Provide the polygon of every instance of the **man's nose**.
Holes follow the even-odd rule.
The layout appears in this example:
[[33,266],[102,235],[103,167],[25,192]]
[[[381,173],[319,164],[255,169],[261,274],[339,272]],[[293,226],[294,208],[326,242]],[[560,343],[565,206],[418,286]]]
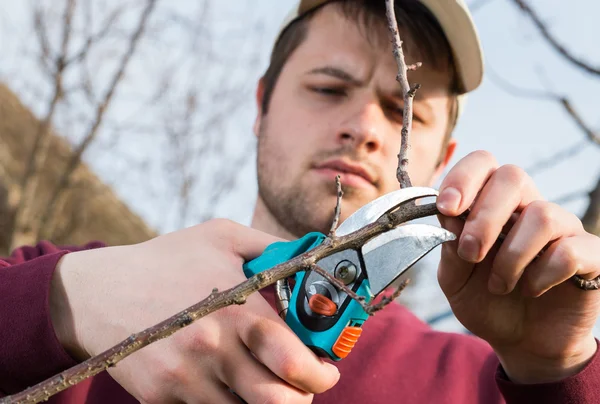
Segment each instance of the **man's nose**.
[[385,117],[380,105],[375,102],[364,102],[359,105],[356,105],[345,117],[342,121],[338,129],[337,139],[340,144],[356,149],[365,148],[367,152],[374,152],[382,147],[383,140],[382,127],[384,123]]

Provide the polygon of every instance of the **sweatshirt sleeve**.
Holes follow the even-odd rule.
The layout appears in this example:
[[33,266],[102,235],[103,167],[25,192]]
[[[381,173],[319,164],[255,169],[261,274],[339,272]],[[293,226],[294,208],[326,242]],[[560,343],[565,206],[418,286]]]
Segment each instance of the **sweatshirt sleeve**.
[[5,394],[13,394],[44,380],[76,364],[60,344],[55,334],[49,311],[49,297],[50,283],[56,266],[61,257],[72,251],[103,247],[102,243],[94,242],[81,247],[73,246],[59,247],[47,242],[42,242],[35,246],[18,248],[9,258],[0,258],[0,391]]
[[[497,367],[496,377],[496,381],[499,388],[505,399],[507,404],[523,404],[527,403],[556,404],[595,403],[600,403],[600,346],[594,355],[591,360],[579,373],[558,382],[534,384],[529,385],[521,384],[517,384],[510,381],[501,366]],[[597,344],[600,342],[596,340]]]

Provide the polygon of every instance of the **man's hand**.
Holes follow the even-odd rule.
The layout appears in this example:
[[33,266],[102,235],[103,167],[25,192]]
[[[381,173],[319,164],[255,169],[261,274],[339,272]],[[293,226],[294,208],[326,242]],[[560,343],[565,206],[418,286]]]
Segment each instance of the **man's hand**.
[[[448,174],[441,186],[438,204],[442,226],[458,235],[458,240],[444,244],[438,274],[439,283],[457,318],[467,329],[489,342],[496,352],[508,376],[515,382],[529,383],[555,381],[576,373],[583,368],[596,351],[597,345],[592,332],[600,307],[600,291],[583,291],[568,279],[577,274],[589,279],[600,275],[600,238],[586,232],[578,218],[555,204],[544,201],[530,178],[520,169],[511,165],[499,167],[492,156],[484,152],[475,152],[462,159]],[[470,208],[467,220],[455,218]],[[502,232],[507,235],[503,242],[496,241]]]
[[[278,239],[253,229],[224,220],[214,220],[204,224],[156,238],[138,245],[107,248],[67,254],[59,263],[53,282],[51,297],[52,318],[60,340],[79,361],[100,353],[136,332],[146,329],[209,296],[213,288],[226,289],[245,281],[242,263],[261,254],[267,245]],[[136,352],[108,372],[137,399],[146,403],[240,403],[230,389],[248,402],[312,402],[312,394],[326,391],[337,382],[339,375],[336,367],[322,361],[308,349],[279,317],[258,292],[249,297],[246,304],[221,309],[166,338]]]

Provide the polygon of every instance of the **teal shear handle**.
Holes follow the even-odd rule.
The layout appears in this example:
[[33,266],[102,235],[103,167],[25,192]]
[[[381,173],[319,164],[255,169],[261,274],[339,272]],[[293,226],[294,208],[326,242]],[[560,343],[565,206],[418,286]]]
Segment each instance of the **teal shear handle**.
[[[362,326],[368,315],[359,303],[347,296],[339,300],[331,312],[324,314],[315,313],[312,309],[316,307],[309,304],[309,295],[316,294],[322,297],[317,288],[335,288],[328,282],[323,286],[324,279],[320,276],[316,277],[311,271],[301,271],[294,276],[295,283],[290,300],[290,304],[285,320],[288,325],[303,342],[307,346],[320,356],[329,358],[335,361],[341,360],[350,353],[362,331]],[[269,245],[261,255],[243,266],[244,272],[247,278],[287,261],[320,245],[327,238],[324,234],[317,232],[312,232],[299,239],[288,242],[277,242]],[[368,280],[365,273],[361,273],[357,280],[350,287],[358,294],[364,296],[368,302],[371,296]],[[328,298],[325,303],[333,304]],[[313,283],[314,279],[320,280]]]

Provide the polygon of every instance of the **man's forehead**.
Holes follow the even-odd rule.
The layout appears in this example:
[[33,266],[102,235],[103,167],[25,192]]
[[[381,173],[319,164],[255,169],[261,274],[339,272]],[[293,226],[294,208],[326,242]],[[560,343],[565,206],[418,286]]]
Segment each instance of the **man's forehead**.
[[[307,37],[316,41],[327,41],[333,39],[343,38],[348,45],[350,38],[354,40],[349,48],[355,48],[359,41],[363,42],[363,46],[375,51],[389,53],[390,61],[394,62],[392,50],[393,46],[389,36],[389,29],[385,20],[380,18],[375,18],[371,15],[359,12],[351,17],[343,10],[343,2],[333,1],[324,4],[316,10],[308,23]],[[403,43],[403,50],[407,64],[411,64],[423,61],[423,56],[416,45],[412,35],[409,30],[400,26],[399,30]]]

